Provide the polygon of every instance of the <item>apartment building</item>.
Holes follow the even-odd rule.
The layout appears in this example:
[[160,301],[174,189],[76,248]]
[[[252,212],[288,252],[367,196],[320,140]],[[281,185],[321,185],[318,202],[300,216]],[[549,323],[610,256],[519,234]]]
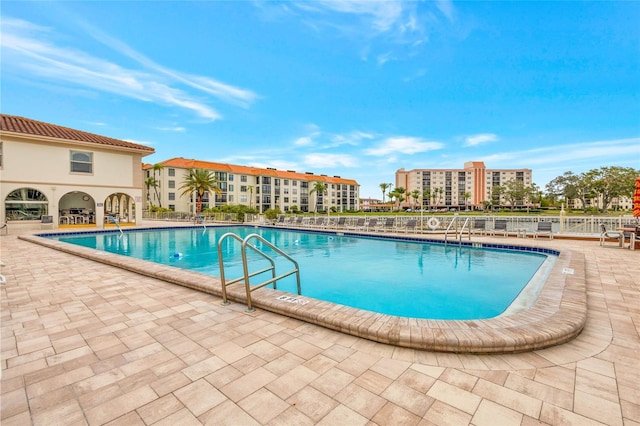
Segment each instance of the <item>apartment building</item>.
[[[202,209],[223,205],[245,205],[256,209],[260,212],[277,208],[284,212],[288,211],[294,206],[299,210],[306,212],[323,211],[330,209],[341,212],[359,209],[359,184],[354,180],[335,176],[319,175],[308,172],[302,173],[290,170],[278,170],[274,168],[263,168],[212,162],[181,158],[174,158],[155,164],[145,164],[143,168],[146,179],[153,178],[156,183],[155,187],[145,186],[145,197],[148,207],[152,205],[169,208],[174,211],[196,213],[195,196],[181,196],[184,191],[180,189],[191,169],[203,169],[213,172],[222,193],[218,194],[204,194]],[[317,182],[326,185],[326,192],[314,191]]]
[[12,228],[33,228],[45,221],[53,227],[82,225],[91,226],[102,225],[109,216],[123,222],[140,223],[142,219],[141,211],[144,205],[142,195],[142,157],[155,153],[154,149],[146,146],[18,116],[0,114],[0,197],[2,204],[0,211],[0,220],[8,222]]
[[[429,197],[422,200],[423,208],[453,208],[457,209],[476,208],[482,208],[485,201],[490,201],[493,195],[492,189],[497,186],[503,186],[506,182],[514,180],[522,181],[525,186],[532,186],[532,169],[487,169],[484,163],[480,161],[472,161],[464,163],[464,169],[420,169],[406,170],[402,168],[396,171],[395,182],[396,187],[402,187],[406,190],[405,194],[411,194],[415,189],[422,193],[426,191]],[[413,200],[409,195],[405,195],[406,199],[402,206],[412,206]],[[506,201],[502,196],[500,201],[503,205]]]

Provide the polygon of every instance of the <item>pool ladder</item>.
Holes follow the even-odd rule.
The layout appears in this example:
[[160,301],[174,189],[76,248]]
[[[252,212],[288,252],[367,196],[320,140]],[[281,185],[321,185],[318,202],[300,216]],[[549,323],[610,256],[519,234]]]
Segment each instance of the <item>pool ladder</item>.
[[[458,220],[462,218],[455,215],[453,219],[450,223],[445,232],[444,240],[445,238],[445,244],[446,244],[448,237],[450,231],[454,231],[453,232],[454,239],[458,239],[459,242],[462,242],[463,235],[466,232],[470,241],[471,237],[471,231],[468,227],[469,223],[469,218],[466,218],[460,230],[458,230]],[[451,229],[456,225],[454,230]]]
[[[243,239],[234,233],[226,233],[219,238],[218,243],[218,257],[222,290],[223,305],[229,305],[226,287],[239,282],[244,282],[246,291],[247,307],[247,312],[252,312],[256,310],[252,307],[251,292],[265,286],[273,283],[275,290],[277,287],[277,281],[295,273],[297,284],[297,294],[301,295],[301,289],[299,267],[298,263],[289,255],[257,234],[250,234]],[[227,281],[225,276],[222,245],[227,238],[231,238],[241,243],[242,247],[241,254],[242,254],[243,276],[232,280]],[[254,245],[249,243],[253,239],[258,240],[275,252],[289,260],[294,264],[294,269],[276,276],[275,261],[269,256]],[[247,260],[247,248],[252,250],[266,259],[270,262],[270,266],[254,272],[249,272]],[[252,286],[249,278],[271,271],[271,278],[261,283]]]

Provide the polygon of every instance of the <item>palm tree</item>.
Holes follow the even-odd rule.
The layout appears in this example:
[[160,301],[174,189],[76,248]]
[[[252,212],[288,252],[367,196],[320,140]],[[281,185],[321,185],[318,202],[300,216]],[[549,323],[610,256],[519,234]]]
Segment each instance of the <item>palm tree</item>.
[[316,194],[315,212],[317,213],[318,207],[319,202],[318,201],[320,196],[326,193],[327,191],[327,185],[321,182],[316,182],[312,188],[309,192],[311,194],[315,192]]
[[382,202],[384,205],[385,201],[385,196],[387,189],[388,189],[393,185],[390,183],[380,183],[379,186],[381,188],[383,197],[382,198]]
[[185,179],[183,185],[179,188],[184,190],[181,194],[181,196],[190,195],[195,192],[197,204],[196,213],[200,213],[202,209],[202,199],[206,191],[207,192],[213,192],[219,196],[222,192],[218,185],[218,181],[213,172],[202,169],[191,169],[188,176]]
[[154,187],[156,198],[157,198],[159,207],[162,207],[159,190],[158,189],[159,185],[159,181],[156,177],[156,172],[160,172],[164,167],[161,163],[157,163],[153,165],[153,177],[156,183]]
[[247,187],[250,193],[249,206],[251,208],[252,208],[253,196],[254,186],[252,185],[248,185],[248,187]]
[[411,192],[411,196],[414,200],[415,205],[417,206],[418,204],[418,200],[420,197],[420,191],[416,189]]
[[[426,198],[427,201],[427,206],[430,206],[431,193],[431,189],[429,188],[425,188],[422,192],[422,197],[423,203]],[[421,209],[425,207],[422,204]]]
[[470,197],[471,197],[471,193],[470,192],[466,192],[463,194],[465,206],[465,211],[468,207],[467,204]]
[[144,184],[146,188],[146,195],[148,207],[152,205],[150,198],[150,188],[157,188],[158,184],[158,183],[154,177],[149,177],[145,179]]

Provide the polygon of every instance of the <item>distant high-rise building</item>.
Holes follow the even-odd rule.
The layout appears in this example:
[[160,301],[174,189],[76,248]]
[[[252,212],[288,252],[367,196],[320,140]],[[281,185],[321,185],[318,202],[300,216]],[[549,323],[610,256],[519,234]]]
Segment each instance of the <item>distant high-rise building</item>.
[[484,207],[485,203],[492,200],[504,203],[505,199],[492,190],[497,186],[502,186],[506,183],[513,180],[521,181],[527,187],[532,186],[532,169],[487,169],[482,161],[471,161],[465,163],[463,169],[415,169],[407,171],[403,168],[396,171],[396,187],[405,187],[405,207],[413,204],[410,194],[416,190],[425,195],[421,197],[423,208],[454,208],[459,209]]

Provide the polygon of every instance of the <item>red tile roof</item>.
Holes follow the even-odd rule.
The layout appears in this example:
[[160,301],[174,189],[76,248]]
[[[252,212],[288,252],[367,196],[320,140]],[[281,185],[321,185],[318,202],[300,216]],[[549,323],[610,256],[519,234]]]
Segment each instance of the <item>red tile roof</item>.
[[153,148],[146,146],[77,130],[48,123],[38,121],[22,117],[0,114],[0,131],[5,132],[13,132],[28,135],[49,137],[66,140],[84,142],[123,148],[127,148],[144,151],[150,154],[156,152]]
[[[292,171],[275,170],[268,168],[262,168],[204,161],[192,159],[174,158],[158,163],[165,167],[171,167],[189,169],[203,169],[219,171],[236,174],[242,174],[258,176],[270,176],[283,179],[289,179],[309,181],[318,181],[326,183],[358,185],[357,181],[334,176],[318,175],[310,173],[303,173]],[[154,166],[151,164],[144,164],[142,169],[148,169]]]

